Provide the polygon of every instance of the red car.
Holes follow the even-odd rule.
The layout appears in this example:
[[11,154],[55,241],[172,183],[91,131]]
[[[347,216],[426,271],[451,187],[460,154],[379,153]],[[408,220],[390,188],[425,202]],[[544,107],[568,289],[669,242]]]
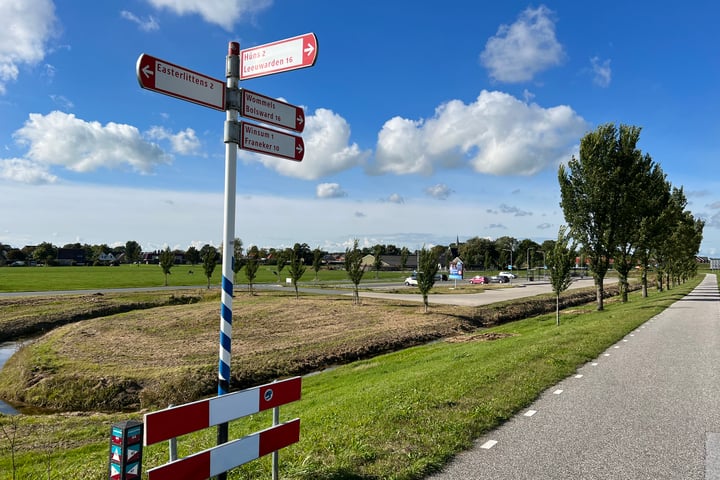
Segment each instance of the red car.
[[488,277],[484,276],[475,276],[469,280],[470,285],[471,284],[486,284],[490,283],[490,279]]

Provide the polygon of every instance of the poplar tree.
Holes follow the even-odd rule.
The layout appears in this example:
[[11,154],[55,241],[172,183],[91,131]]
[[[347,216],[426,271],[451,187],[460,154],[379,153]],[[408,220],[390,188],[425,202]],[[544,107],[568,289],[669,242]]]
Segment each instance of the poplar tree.
[[552,289],[556,296],[556,325],[560,325],[559,300],[561,293],[568,289],[572,281],[571,276],[571,272],[574,265],[576,244],[570,245],[571,237],[567,231],[567,227],[563,225],[559,230],[557,240],[549,251],[546,252],[546,256],[547,266],[550,270],[550,278]]
[[356,238],[353,243],[353,249],[347,248],[345,252],[345,269],[354,287],[353,294],[353,304],[360,305],[359,288],[359,284],[365,272],[362,262],[362,253],[358,247],[359,242]]
[[438,263],[438,254],[432,250],[429,250],[423,247],[420,254],[417,277],[418,288],[423,297],[424,311],[427,314],[429,309],[428,294],[433,287],[435,282],[435,276],[437,273],[439,268]]

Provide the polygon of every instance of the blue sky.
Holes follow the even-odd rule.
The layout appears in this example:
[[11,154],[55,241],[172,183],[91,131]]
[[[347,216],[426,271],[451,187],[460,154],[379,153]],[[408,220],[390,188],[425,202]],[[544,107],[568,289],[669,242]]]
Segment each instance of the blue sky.
[[356,237],[363,246],[381,243],[418,248],[476,236],[554,239],[563,222],[556,169],[576,152],[582,135],[609,121],[642,126],[640,148],[661,165],[672,185],[684,187],[692,214],[707,221],[701,254],[717,255],[720,248],[720,115],[720,51],[716,21],[720,7],[707,0],[688,3],[610,0],[599,6],[566,1],[540,3],[459,1],[367,2],[242,0],[133,0],[122,2],[27,0],[0,1],[0,190],[4,205],[0,229],[0,242],[17,246],[48,241],[60,246],[70,242],[121,244],[134,239],[146,249],[222,243],[225,113],[139,88],[136,61],[143,52],[215,78],[224,79],[228,41],[238,41],[242,49],[313,32],[319,44],[315,67],[243,81],[240,86],[305,108],[305,157],[301,163],[238,151],[236,235],[247,245],[283,247],[297,242],[341,251]]

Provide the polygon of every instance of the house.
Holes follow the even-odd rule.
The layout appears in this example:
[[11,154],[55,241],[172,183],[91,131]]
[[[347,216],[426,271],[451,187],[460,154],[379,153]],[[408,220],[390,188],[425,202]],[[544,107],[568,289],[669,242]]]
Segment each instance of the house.
[[87,261],[86,258],[86,252],[84,249],[70,248],[58,248],[58,251],[56,260],[59,265],[67,266],[76,265],[85,265]]

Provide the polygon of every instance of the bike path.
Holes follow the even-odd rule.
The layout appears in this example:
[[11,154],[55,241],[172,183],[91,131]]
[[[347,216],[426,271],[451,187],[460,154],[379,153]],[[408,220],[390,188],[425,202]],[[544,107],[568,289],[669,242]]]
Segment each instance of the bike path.
[[501,426],[478,439],[472,449],[457,455],[441,473],[430,476],[427,480],[533,479],[631,479],[635,480],[686,479],[720,479],[720,296],[715,275],[707,275],[700,285],[689,294],[618,342],[593,361],[580,368],[577,373],[545,392],[529,407]]

